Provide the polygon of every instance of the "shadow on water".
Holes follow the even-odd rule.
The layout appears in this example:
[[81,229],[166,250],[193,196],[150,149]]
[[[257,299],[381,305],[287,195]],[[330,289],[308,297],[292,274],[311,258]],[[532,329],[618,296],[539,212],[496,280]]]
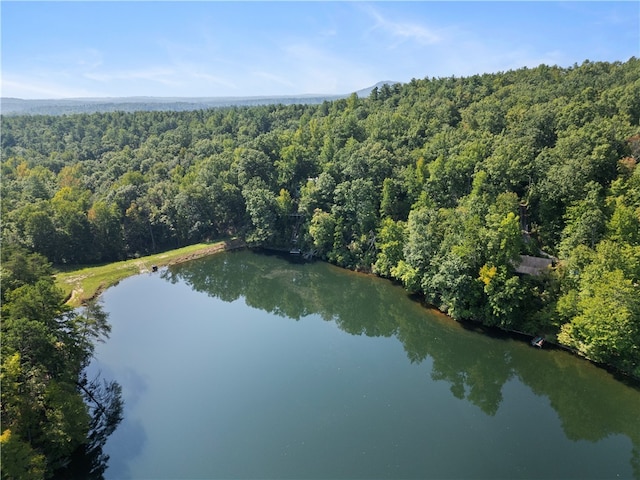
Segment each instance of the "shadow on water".
[[122,399],[122,388],[117,382],[107,381],[99,373],[89,381],[86,373],[77,384],[83,393],[91,415],[87,443],[82,445],[72,453],[67,464],[54,472],[52,479],[69,480],[73,479],[84,480],[98,480],[103,478],[110,456],[103,451],[107,440],[122,421],[123,404]]
[[[503,398],[503,387],[511,378],[518,378],[536,394],[547,398],[559,417],[566,436],[573,441],[583,440],[594,442],[618,434],[628,437],[633,445],[631,464],[636,477],[640,478],[640,404],[638,400],[638,386],[619,382],[608,372],[561,350],[540,350],[528,347],[524,342],[513,341],[510,335],[495,331],[487,332],[472,324],[462,325],[435,311],[428,310],[418,302],[412,302],[412,307],[398,307],[397,297],[404,294],[402,289],[378,278],[346,271],[322,262],[301,265],[299,259],[272,253],[266,255],[243,251],[224,254],[170,268],[161,274],[168,282],[184,281],[194,289],[228,302],[243,298],[249,306],[296,320],[312,314],[320,315],[326,321],[332,320],[344,331],[354,335],[396,337],[402,344],[411,363],[419,363],[430,357],[433,363],[431,375],[434,380],[447,382],[454,397],[469,401],[490,416],[496,415]],[[326,270],[332,270],[332,275],[326,275]]]
[[[133,478],[128,469],[128,460],[135,457],[141,452],[146,441],[146,435],[141,423],[127,418],[123,413],[126,409],[121,397],[122,387],[127,389],[130,408],[146,390],[146,382],[132,369],[119,377],[120,383],[106,381],[105,378],[116,378],[114,372],[94,358],[83,374],[87,377],[95,380],[84,382],[86,391],[90,392],[91,400],[100,404],[100,408],[93,408],[93,418],[89,435],[89,442],[76,450],[72,455],[68,464],[54,473],[53,480],[102,480],[108,467],[110,477],[124,480]],[[107,440],[109,440],[110,451],[107,451]],[[117,460],[112,460],[111,455]]]

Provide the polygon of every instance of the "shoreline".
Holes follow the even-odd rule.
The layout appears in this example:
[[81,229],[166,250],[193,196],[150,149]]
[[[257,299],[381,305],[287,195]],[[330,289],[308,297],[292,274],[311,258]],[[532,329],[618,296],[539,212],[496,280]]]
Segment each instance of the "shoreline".
[[[66,272],[61,272],[55,275],[58,286],[73,285],[64,302],[72,308],[77,308],[97,298],[108,288],[131,276],[151,272],[153,266],[164,267],[183,263],[218,253],[246,248],[250,248],[245,241],[237,237],[208,244],[198,244],[147,256],[99,266],[88,267]],[[459,323],[466,329],[476,330],[479,334],[497,337],[508,337],[528,342],[537,334],[503,328],[496,326],[491,327],[471,320],[455,320],[434,306],[427,303],[418,295],[410,295],[425,308],[432,309],[447,317],[452,321]],[[636,387],[640,386],[640,378],[605,363],[597,362],[575,350],[552,339],[546,337],[547,349],[565,351],[611,373],[618,380]],[[281,255],[288,253],[283,250],[262,247],[263,252]],[[85,288],[82,283],[87,280],[98,279],[96,286]],[[376,275],[369,272],[360,272],[348,269],[343,269],[361,275]],[[109,272],[106,276],[103,271]]]
[[55,274],[56,283],[65,293],[65,304],[74,308],[79,307],[99,297],[101,293],[128,277],[152,271],[153,267],[162,267],[174,265],[222,252],[245,248],[247,243],[237,237],[208,244],[198,244],[147,256],[96,266],[82,267],[77,269]]

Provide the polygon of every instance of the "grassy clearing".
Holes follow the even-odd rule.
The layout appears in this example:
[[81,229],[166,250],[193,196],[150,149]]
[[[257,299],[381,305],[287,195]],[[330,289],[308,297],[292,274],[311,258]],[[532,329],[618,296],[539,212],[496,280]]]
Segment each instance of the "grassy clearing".
[[243,247],[244,243],[238,240],[232,240],[198,244],[149,256],[97,266],[93,266],[66,271],[59,271],[56,275],[56,283],[64,292],[67,298],[67,304],[73,307],[79,306],[85,302],[96,297],[107,288],[130,276],[151,271],[153,265],[160,267],[183,262],[222,251]]

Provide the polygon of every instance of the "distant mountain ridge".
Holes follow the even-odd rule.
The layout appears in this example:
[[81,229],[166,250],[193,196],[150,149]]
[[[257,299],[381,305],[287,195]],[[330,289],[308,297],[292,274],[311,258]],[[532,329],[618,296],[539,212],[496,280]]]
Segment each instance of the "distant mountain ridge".
[[91,113],[121,111],[129,112],[140,111],[184,111],[237,106],[252,106],[278,104],[288,105],[293,104],[318,104],[347,97],[354,93],[362,98],[368,96],[375,87],[379,88],[385,84],[393,85],[400,82],[390,81],[381,81],[370,87],[346,94],[339,95],[317,94],[309,94],[282,96],[213,97],[147,97],[143,96],[127,97],[81,98],[49,99],[24,99],[8,97],[0,97],[0,113],[4,115],[58,115],[80,113]]

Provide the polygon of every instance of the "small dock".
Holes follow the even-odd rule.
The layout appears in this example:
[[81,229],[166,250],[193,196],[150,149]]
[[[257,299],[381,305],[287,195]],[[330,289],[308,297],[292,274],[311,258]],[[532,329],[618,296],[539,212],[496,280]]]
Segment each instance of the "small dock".
[[531,340],[531,345],[538,348],[542,348],[545,342],[545,341],[544,337],[538,336]]

